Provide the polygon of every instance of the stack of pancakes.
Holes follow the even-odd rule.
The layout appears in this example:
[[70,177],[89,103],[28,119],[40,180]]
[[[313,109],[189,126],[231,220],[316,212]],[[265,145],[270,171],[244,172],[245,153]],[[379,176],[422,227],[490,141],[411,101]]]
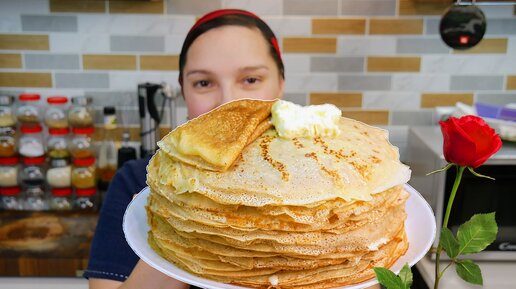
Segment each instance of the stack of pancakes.
[[404,228],[405,212],[404,207],[408,194],[403,188],[410,176],[410,170],[399,161],[398,151],[388,141],[386,132],[351,119],[341,118],[339,123],[340,133],[337,137],[303,137],[288,139],[279,137],[269,121],[271,102],[252,100],[240,100],[222,106],[211,112],[189,122],[173,131],[158,143],[160,149],[151,160],[148,168],[147,182],[151,189],[147,207],[150,229],[148,237],[150,245],[159,255],[194,274],[217,281],[258,288],[328,288],[357,283],[374,277],[373,266],[388,267],[404,254],[408,246]]

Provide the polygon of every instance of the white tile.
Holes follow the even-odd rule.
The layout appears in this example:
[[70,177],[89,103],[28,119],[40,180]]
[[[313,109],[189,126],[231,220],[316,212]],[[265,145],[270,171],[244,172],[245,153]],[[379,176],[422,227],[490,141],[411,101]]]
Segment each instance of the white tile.
[[2,14],[36,14],[49,13],[49,4],[47,0],[0,0],[0,17],[4,17]]
[[110,71],[110,81],[109,86],[111,90],[132,90],[136,91],[137,87],[139,83],[149,82],[156,83],[166,82],[175,87],[177,84],[178,72],[118,72]]
[[262,18],[271,28],[274,33],[278,39],[287,36],[306,36],[311,35],[311,17],[295,16],[283,16],[281,17],[266,17]]
[[105,34],[67,34],[62,33],[58,34],[50,34],[49,40],[50,42],[50,51],[55,52],[63,52],[86,53],[106,53],[110,52],[110,46],[109,35]]
[[435,74],[429,75],[405,74],[393,74],[392,79],[392,90],[395,91],[418,91],[416,92],[425,91],[429,92],[432,91],[448,91],[450,88],[450,76],[448,75]]
[[395,143],[406,143],[408,139],[408,126],[404,126],[400,125],[398,126],[394,126],[390,125],[392,126],[386,126],[382,128],[386,129],[389,133],[389,141]]
[[[424,73],[439,73],[460,74],[469,75],[482,74],[480,75],[491,74],[516,73],[516,53],[509,53],[505,55],[488,54],[468,55],[444,55],[440,56],[434,55],[426,55],[422,56],[422,62],[421,71]],[[516,48],[510,47],[510,49],[516,50]]]
[[288,70],[286,73],[285,89],[285,93],[300,92],[306,93],[312,91],[336,91],[338,82],[336,74],[310,74],[288,73]]
[[385,109],[418,109],[420,106],[420,93],[418,92],[385,91],[367,91],[363,93],[362,107],[366,108]]
[[379,55],[392,55],[396,54],[396,37],[376,37],[378,36],[372,37],[367,36],[361,37],[341,37],[343,36],[337,38],[337,55],[344,56],[356,56]]
[[166,15],[162,16],[150,15],[98,15],[78,14],[78,22],[79,32],[86,33],[105,33],[127,35],[168,35],[173,34],[186,35],[190,28],[195,23],[195,17],[191,16],[174,16]]
[[254,13],[260,16],[265,15],[283,15],[283,1],[273,0],[262,0],[258,1],[254,0],[223,0],[223,8],[233,8],[246,10]]
[[490,6],[488,5],[484,5],[482,6],[478,6],[484,13],[488,23],[490,18],[509,18],[513,17],[513,6],[511,5],[494,5]]
[[297,73],[302,73],[306,72],[306,73],[310,72],[310,57],[311,56],[307,55],[282,54],[282,58],[284,63],[285,70],[286,72]]
[[181,51],[185,36],[184,36],[168,35],[170,36],[165,36],[165,52],[170,53],[179,54]]
[[21,27],[21,19],[19,15],[13,15],[1,14],[0,12],[0,32],[5,33],[3,32],[8,32],[10,33],[15,32],[19,32],[22,30]]
[[508,37],[508,45],[507,54],[510,55],[516,55],[516,36],[512,37]]

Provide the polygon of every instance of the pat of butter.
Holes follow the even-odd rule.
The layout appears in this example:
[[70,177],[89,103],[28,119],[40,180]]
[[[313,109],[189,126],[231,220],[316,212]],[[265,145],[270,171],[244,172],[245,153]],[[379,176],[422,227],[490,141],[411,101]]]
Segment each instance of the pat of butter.
[[276,129],[280,137],[287,138],[324,136],[335,136],[339,135],[340,131],[338,126],[338,122],[341,116],[341,110],[335,106],[330,104],[303,106],[298,105],[288,101],[278,100],[272,105],[272,122]]

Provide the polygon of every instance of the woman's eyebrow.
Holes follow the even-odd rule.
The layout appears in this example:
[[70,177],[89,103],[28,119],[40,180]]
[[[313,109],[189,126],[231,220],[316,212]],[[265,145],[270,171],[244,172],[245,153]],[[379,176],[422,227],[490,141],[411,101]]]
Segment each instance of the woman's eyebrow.
[[241,72],[253,71],[261,69],[270,70],[268,69],[270,68],[265,65],[257,65],[255,66],[246,66],[239,69],[240,73]]
[[201,69],[196,69],[194,70],[188,71],[186,74],[186,76],[189,76],[193,74],[213,74],[210,71]]

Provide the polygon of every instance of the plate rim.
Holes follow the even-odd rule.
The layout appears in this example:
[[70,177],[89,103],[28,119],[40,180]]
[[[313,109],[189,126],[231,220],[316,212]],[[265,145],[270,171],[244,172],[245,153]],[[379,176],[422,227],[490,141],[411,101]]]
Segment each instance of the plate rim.
[[[129,214],[139,208],[134,203],[140,202],[144,202],[141,198],[145,198],[145,203],[150,192],[150,187],[146,186],[134,197],[128,205],[124,213],[122,225],[125,239],[129,246],[138,257],[150,266],[168,276],[183,282],[203,288],[216,289],[248,289],[252,287],[245,287],[219,282],[198,276],[184,270],[172,263],[168,261],[156,253],[150,248],[154,254],[180,272],[186,274],[186,277],[179,274],[173,273],[157,264],[146,255],[140,252],[129,236],[130,236],[127,219]],[[419,203],[423,204],[426,211],[433,217],[429,218],[431,229],[431,238],[427,240],[424,246],[424,250],[420,250],[417,255],[408,263],[411,268],[424,257],[430,249],[436,237],[436,226],[435,215],[431,207],[421,194],[409,184],[404,184],[404,188],[410,193],[408,201],[412,196],[416,197]],[[378,283],[377,278],[373,278],[366,281],[341,287],[333,288],[334,289],[352,289],[368,287]],[[393,271],[397,274],[401,268]],[[216,284],[207,284],[202,282],[204,281]],[[405,254],[399,257],[405,256],[410,248],[410,241],[409,248]],[[149,227],[145,219],[145,226]],[[405,222],[409,219],[407,215]],[[393,266],[398,262],[399,258],[393,265]],[[146,237],[149,233],[145,232]],[[145,210],[145,204],[142,208]]]

